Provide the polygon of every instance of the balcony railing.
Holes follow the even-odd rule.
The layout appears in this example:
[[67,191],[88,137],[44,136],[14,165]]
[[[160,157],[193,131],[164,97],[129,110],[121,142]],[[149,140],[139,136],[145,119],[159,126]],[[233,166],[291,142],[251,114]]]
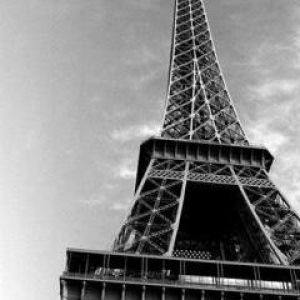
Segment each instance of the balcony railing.
[[77,249],[71,250],[67,250],[67,262],[66,269],[62,276],[62,279],[83,280],[109,282],[121,284],[147,285],[171,287],[177,287],[185,289],[200,289],[228,291],[243,293],[263,293],[273,295],[293,295],[300,296],[300,266],[289,266],[265,264],[210,260],[192,259],[159,256],[139,255],[132,254],[100,251],[86,251]]
[[255,280],[245,280],[232,278],[201,276],[188,275],[170,276],[157,273],[147,274],[143,276],[140,274],[132,274],[125,275],[123,271],[118,269],[119,270],[104,270],[88,274],[80,273],[64,272],[63,277],[85,280],[106,281],[122,283],[131,283],[160,285],[173,286],[179,286],[189,288],[189,287],[203,289],[203,288],[214,289],[219,288],[223,290],[231,290],[265,292],[277,293],[275,295],[292,295],[300,293],[299,289],[290,282]]

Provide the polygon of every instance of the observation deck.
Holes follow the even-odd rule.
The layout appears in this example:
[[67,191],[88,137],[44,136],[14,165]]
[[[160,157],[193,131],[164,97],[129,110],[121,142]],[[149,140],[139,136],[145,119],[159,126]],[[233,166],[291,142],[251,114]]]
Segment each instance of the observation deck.
[[250,299],[300,299],[300,267],[249,263],[186,259],[163,256],[137,255],[124,253],[71,249],[67,249],[67,263],[65,271],[60,278],[62,299],[86,300],[99,299],[114,299],[127,300],[140,299],[144,300],[153,299],[176,299],[180,300],[207,299]]

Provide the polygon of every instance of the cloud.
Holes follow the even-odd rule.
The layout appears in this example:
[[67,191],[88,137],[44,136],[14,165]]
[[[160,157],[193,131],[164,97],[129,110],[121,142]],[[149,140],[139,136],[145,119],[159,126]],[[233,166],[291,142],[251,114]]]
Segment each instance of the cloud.
[[112,210],[119,211],[124,211],[128,210],[129,206],[130,200],[125,200],[125,201],[113,203],[112,208]]
[[271,100],[270,98],[274,96],[280,96],[293,94],[297,89],[299,89],[300,85],[299,81],[294,79],[273,79],[275,80],[270,80],[262,84],[256,86],[250,87],[250,90],[255,92],[255,93],[260,99]]
[[133,157],[129,157],[127,156],[121,160],[116,167],[114,173],[116,178],[117,177],[123,179],[134,179],[136,175],[136,161]]
[[82,204],[92,207],[99,206],[99,205],[103,205],[107,200],[106,196],[102,195],[93,195],[85,199],[81,199],[79,202]]
[[162,52],[162,48],[155,47],[155,50],[151,50],[144,46],[136,49],[129,55],[125,61],[125,64],[127,68],[128,75],[126,79],[127,84],[136,91],[138,91],[143,88],[148,84],[153,82],[156,79],[163,73],[164,69],[161,63],[160,57]]
[[289,44],[291,49],[295,50],[293,52],[293,56],[296,57],[296,61],[294,61],[294,67],[300,69],[300,52],[299,54],[300,48],[300,25],[299,21],[300,15],[300,5],[296,5],[298,6],[293,6],[293,13],[294,29],[292,32],[293,35]]
[[130,77],[128,79],[130,85],[135,91],[139,91],[141,89],[146,85],[151,82],[159,76],[161,71],[161,66],[157,66],[159,67],[151,67],[145,72],[146,71],[141,69],[140,72],[137,72]]
[[[160,59],[159,55],[161,50],[159,51],[155,48],[150,48],[146,45],[142,45],[140,46],[130,50],[128,53],[128,58],[127,56],[124,60],[124,64],[131,67],[135,66],[136,67],[144,67],[150,64],[154,64],[155,63],[159,64],[161,60]],[[147,72],[149,71],[148,69]]]
[[287,136],[282,132],[278,131],[273,128],[272,123],[271,124],[272,119],[267,119],[263,120],[257,121],[255,123],[250,126],[249,125],[249,130],[247,132],[253,144],[262,145],[267,147],[270,151],[274,153],[278,152],[279,148],[283,147],[288,141],[289,140]]
[[133,163],[127,162],[124,163],[119,167],[116,173],[117,176],[123,179],[130,179],[135,178],[136,174],[136,172],[134,168],[133,167]]
[[158,7],[159,7],[161,0],[150,0],[152,1],[146,0],[126,0],[126,4],[129,5],[133,5],[131,6],[137,7],[141,9],[154,9]]
[[147,124],[136,125],[121,129],[118,129],[113,131],[111,136],[113,140],[116,140],[120,142],[126,142],[131,141],[135,139],[138,139],[148,137],[155,135],[158,135],[160,128],[155,122]]
[[124,67],[126,68],[127,76],[123,78],[128,86],[132,88],[136,91],[138,91],[142,88],[144,88],[147,84],[151,83],[161,76],[165,71],[164,65],[162,65],[161,61],[161,57],[165,56],[167,52],[166,49],[169,49],[169,43],[159,40],[151,40],[150,44],[137,45],[133,48],[130,48],[127,52],[123,54],[124,58],[123,63]]
[[97,104],[103,101],[104,100],[100,97],[95,95],[96,96],[91,97],[88,101],[91,103],[96,103]]
[[276,161],[276,168],[280,170],[280,172],[276,172],[270,176],[275,182],[279,189],[283,194],[296,210],[300,211],[300,200],[299,202],[300,196],[300,169],[299,154],[292,150],[283,151],[285,155],[280,156]]

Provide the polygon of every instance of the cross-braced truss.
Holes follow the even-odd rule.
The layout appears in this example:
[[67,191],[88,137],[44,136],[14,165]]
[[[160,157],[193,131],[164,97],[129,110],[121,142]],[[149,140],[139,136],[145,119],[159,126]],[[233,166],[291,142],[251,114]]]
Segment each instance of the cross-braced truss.
[[[238,166],[195,162],[191,161],[181,161],[158,159],[152,159],[137,191],[134,205],[115,243],[115,250],[120,251],[149,254],[184,256],[187,257],[212,259],[221,258],[210,242],[202,242],[185,241],[185,246],[176,246],[177,235],[180,230],[180,221],[184,204],[187,191],[187,182],[193,182],[201,185],[222,186],[235,186],[239,191],[240,197],[238,210],[244,221],[246,230],[252,239],[251,243],[257,245],[256,254],[264,262],[288,263],[293,264],[300,260],[300,221],[281,194],[270,180],[266,171],[260,167]],[[236,260],[248,259],[237,255],[233,255],[231,259]],[[235,240],[235,248],[244,247]],[[199,201],[208,201],[198,194]],[[210,218],[214,218],[213,212]]]
[[242,144],[248,144],[247,140],[239,121],[225,84],[218,62],[204,8],[201,0],[177,0],[176,5],[175,24],[172,51],[172,58],[170,71],[169,88],[162,132],[162,136],[171,138],[212,141],[223,143]]
[[[178,217],[178,211],[180,199],[184,194],[184,184],[185,162],[178,163],[173,161],[152,160],[136,194],[134,206],[125,224],[122,229],[114,249],[130,252],[161,254],[168,252],[173,231],[173,227]],[[160,172],[167,172],[168,176],[161,175]]]

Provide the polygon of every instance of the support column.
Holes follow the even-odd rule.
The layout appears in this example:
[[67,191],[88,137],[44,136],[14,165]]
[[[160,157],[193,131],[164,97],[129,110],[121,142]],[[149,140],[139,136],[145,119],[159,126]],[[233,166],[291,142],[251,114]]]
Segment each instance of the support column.
[[162,287],[161,300],[165,300],[165,287]]
[[242,184],[239,178],[236,174],[234,169],[232,165],[229,166],[229,167],[237,185],[244,199],[247,206],[251,213],[251,214],[259,228],[265,240],[269,246],[276,258],[276,262],[275,260],[274,263],[279,263],[284,265],[288,264],[284,256],[281,252],[276,246],[270,237],[261,221],[257,215],[254,208],[249,199],[247,193],[246,193]]
[[182,289],[181,294],[181,300],[185,300],[185,289]]
[[141,300],[145,300],[146,286],[142,286]]
[[201,300],[205,300],[205,292],[206,291],[202,290],[201,295]]
[[115,240],[113,248],[118,251],[119,250],[124,250],[125,245],[127,241],[124,241],[124,234],[123,230],[127,227],[127,221],[130,217],[132,208],[134,207],[134,203],[136,203],[138,199],[146,181],[149,176],[149,172],[150,172],[155,161],[156,160],[152,158],[148,165],[146,170],[141,181],[140,182],[136,192],[130,205],[128,214],[123,222],[124,225],[123,226],[120,232]]
[[83,300],[85,299],[86,289],[86,283],[87,285],[86,281],[83,281],[81,290],[81,294],[80,299]]
[[106,283],[103,283],[102,285],[101,296],[101,300],[105,300],[105,293],[106,287]]
[[126,285],[124,284],[123,283],[122,288],[121,300],[125,300],[126,294]]
[[189,173],[190,162],[186,162],[185,171],[185,172],[181,189],[180,197],[178,200],[179,203],[178,206],[177,210],[175,223],[172,225],[173,229],[172,237],[171,238],[168,251],[167,251],[166,255],[171,256],[174,249],[176,238],[179,229],[179,225],[183,207],[185,195],[186,186],[187,182],[187,178]]
[[67,300],[68,298],[68,293],[67,284],[65,280],[61,280],[61,293],[60,291],[61,300]]

